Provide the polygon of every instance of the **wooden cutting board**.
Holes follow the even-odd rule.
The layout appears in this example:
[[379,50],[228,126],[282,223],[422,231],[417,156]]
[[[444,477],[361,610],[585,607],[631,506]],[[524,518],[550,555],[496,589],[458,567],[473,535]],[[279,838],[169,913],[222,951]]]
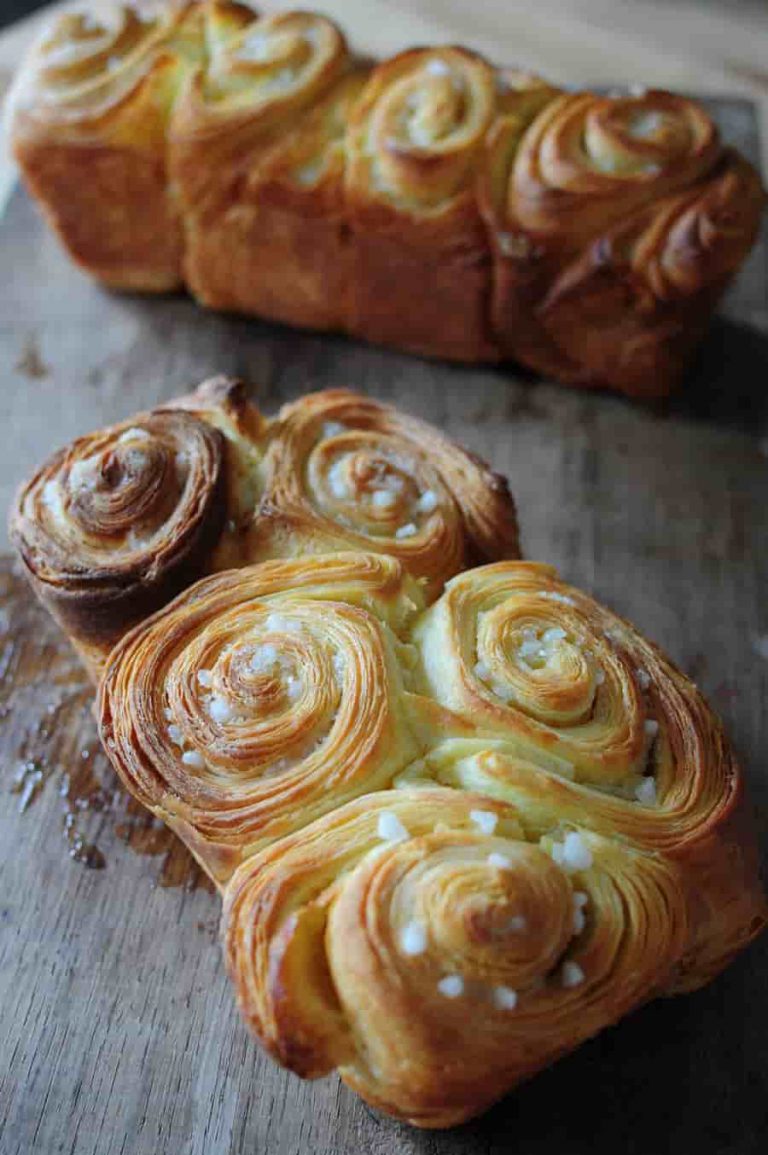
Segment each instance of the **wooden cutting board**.
[[[768,1123],[768,935],[709,988],[691,997],[649,1006],[522,1088],[484,1118],[452,1133],[424,1135],[373,1114],[332,1078],[308,1085],[279,1070],[261,1054],[238,1020],[216,940],[218,903],[181,846],[124,798],[98,749],[87,687],[72,656],[7,559],[0,564],[0,1146],[1,1154],[268,1155],[582,1153],[749,1155],[762,1151]],[[737,283],[685,387],[667,410],[650,412],[613,397],[580,394],[518,377],[508,369],[450,367],[248,320],[204,315],[183,297],[157,300],[113,296],[99,290],[67,262],[20,190],[0,223],[0,375],[0,501],[7,506],[13,484],[43,455],[75,434],[128,415],[219,371],[245,375],[266,410],[310,388],[345,384],[396,403],[441,425],[508,474],[518,501],[527,556],[547,561],[635,622],[688,670],[720,711],[744,759],[765,834],[768,808],[768,549],[768,249],[764,239]],[[752,106],[731,100],[713,104],[726,136],[755,157],[756,139]]]

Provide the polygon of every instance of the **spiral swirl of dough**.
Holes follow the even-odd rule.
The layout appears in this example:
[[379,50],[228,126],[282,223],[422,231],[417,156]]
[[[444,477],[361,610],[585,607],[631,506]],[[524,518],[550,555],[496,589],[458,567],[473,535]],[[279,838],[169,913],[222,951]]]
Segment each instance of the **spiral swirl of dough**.
[[[119,114],[121,106],[159,69],[176,67],[172,51],[181,57],[197,55],[195,38],[185,35],[184,24],[191,6],[184,0],[169,4],[123,1],[119,3],[65,13],[59,17],[40,42],[29,80],[29,94],[34,100],[33,112],[36,119],[77,127],[78,123],[95,121],[109,113]],[[24,92],[18,94],[18,103],[23,107],[27,103]],[[152,123],[145,125],[145,135],[152,127]]]
[[158,410],[77,440],[49,460],[20,491],[12,514],[11,533],[24,563],[56,616],[78,637],[95,643],[116,635],[202,573],[205,559],[219,537],[226,512],[224,438],[217,429],[193,414],[179,410]]
[[653,90],[638,96],[601,97],[590,93],[566,94],[551,102],[528,129],[514,158],[508,178],[506,218],[537,236],[555,239],[565,247],[577,245],[589,234],[622,218],[629,210],[692,184],[712,169],[720,154],[718,133],[703,107],[676,94]]
[[427,780],[483,792],[514,804],[525,817],[526,830],[540,835],[551,829],[552,815],[683,863],[691,887],[690,940],[676,980],[681,989],[701,984],[754,935],[756,927],[756,864],[750,839],[744,835],[743,789],[738,767],[718,722],[694,686],[655,648],[629,625],[556,576],[548,567],[527,563],[488,566],[450,581],[444,597],[423,615],[414,629],[421,652],[424,687],[462,721],[452,726],[444,714],[438,718],[444,740],[427,755]]
[[276,562],[206,578],[138,631],[128,635],[113,652],[101,689],[102,738],[116,768],[130,791],[181,835],[216,881],[223,880],[242,859],[259,847],[364,791],[382,786],[418,752],[405,720],[395,632],[422,603],[418,590],[393,560],[348,554],[327,556],[317,561]]
[[640,274],[657,300],[683,299],[711,286],[718,288],[729,279],[745,258],[756,236],[765,195],[757,172],[733,152],[727,152],[710,179],[695,186],[692,190],[672,198],[651,216],[650,222],[632,240],[630,258],[633,271]]
[[272,562],[203,580],[117,646],[101,688],[101,734],[114,765],[130,790],[182,836],[224,892],[223,932],[227,963],[245,1019],[279,1062],[307,1078],[337,1070],[370,1103],[421,1126],[451,1126],[482,1110],[520,1081],[649,998],[702,985],[761,930],[767,914],[745,814],[739,770],[718,723],[692,685],[628,624],[563,582],[549,566],[507,561],[459,574],[429,609],[397,560],[370,554],[327,554],[296,562]]
[[261,17],[247,6],[228,0],[210,0],[205,6],[206,36],[209,52],[206,67],[198,72],[191,90],[181,104],[173,132],[181,138],[186,134],[216,134],[239,123],[260,131],[272,128],[285,116],[309,105],[342,73],[348,59],[344,38],[334,24],[319,14],[302,11],[292,11]]
[[685,907],[675,873],[660,862],[586,832],[571,831],[585,857],[576,871],[554,862],[551,839],[526,838],[515,809],[481,795],[430,789],[386,792],[355,801],[241,866],[226,889],[223,928],[227,960],[244,1016],[279,1061],[304,1075],[320,1075],[333,1068],[372,1104],[422,1126],[449,1126],[484,1108],[512,1085],[623,1013],[669,975],[685,935]]
[[351,128],[354,152],[349,177],[351,186],[359,184],[367,173],[367,183],[384,196],[426,207],[449,200],[468,183],[480,147],[496,110],[496,80],[492,67],[480,56],[458,47],[410,50],[376,67],[354,112]]
[[430,695],[489,734],[498,733],[534,761],[541,760],[563,776],[610,788],[641,779],[652,743],[665,741],[665,734],[644,695],[632,657],[636,637],[620,620],[579,592],[561,585],[552,571],[538,565],[501,563],[458,576],[448,584],[444,597],[422,617],[415,632],[421,652],[425,683]]
[[469,562],[501,555],[517,556],[518,546],[514,505],[504,480],[430,426],[372,399],[338,390],[308,396],[282,410],[267,453],[265,494],[246,548],[250,561],[276,555],[341,548],[373,549],[398,557],[412,574],[424,579],[429,594],[437,593],[446,579]]

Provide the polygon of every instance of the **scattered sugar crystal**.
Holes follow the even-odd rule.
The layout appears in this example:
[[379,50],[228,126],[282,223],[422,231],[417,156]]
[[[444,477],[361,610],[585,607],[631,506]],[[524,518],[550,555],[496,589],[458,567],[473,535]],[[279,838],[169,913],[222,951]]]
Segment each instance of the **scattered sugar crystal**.
[[278,660],[279,654],[277,646],[273,643],[264,643],[256,648],[251,655],[249,662],[250,669],[255,673],[267,673],[271,672]]
[[277,613],[270,613],[267,617],[265,623],[266,628],[269,632],[292,633],[300,632],[302,628],[301,622]]
[[198,751],[192,750],[183,753],[181,760],[184,764],[201,770],[205,764],[203,757]]
[[208,711],[213,721],[220,724],[224,724],[231,720],[234,715],[234,711],[231,703],[226,697],[219,695],[213,695],[208,704]]
[[438,504],[438,496],[433,490],[427,490],[421,494],[416,504],[417,511],[421,513],[428,514],[434,511]]
[[460,975],[447,975],[440,980],[437,985],[439,991],[444,997],[451,998],[455,998],[461,996],[464,990],[464,981]]
[[539,641],[532,638],[526,638],[521,644],[518,652],[522,660],[529,664],[532,659],[541,659],[547,656]]
[[409,839],[409,833],[396,815],[389,811],[384,811],[378,816],[377,831],[378,835],[381,839],[389,842],[396,843]]
[[550,856],[557,865],[562,867],[564,864],[564,855],[563,844],[555,841],[552,845],[549,851]]
[[543,636],[543,641],[546,643],[551,643],[556,641],[565,639],[567,635],[565,630],[560,627],[553,627],[546,630]]
[[184,744],[184,737],[181,729],[178,725],[172,724],[168,728],[168,733],[169,737],[174,744],[181,746]]
[[119,439],[120,442],[143,440],[151,440],[151,434],[146,430],[139,427],[132,427],[122,433]]
[[562,986],[567,989],[575,987],[581,984],[585,978],[584,972],[577,962],[569,960],[562,965],[561,978]]
[[429,59],[425,66],[427,72],[431,73],[433,75],[450,75],[451,70],[448,64],[442,59],[433,57]]
[[580,834],[576,832],[569,832],[566,836],[563,843],[563,863],[567,870],[577,871],[589,869],[592,864],[592,854]]
[[212,686],[213,680],[211,671],[207,669],[200,669],[197,674],[197,679],[201,686],[208,688]]
[[492,835],[498,823],[498,815],[494,812],[475,809],[470,811],[470,818],[483,834]]
[[605,681],[606,674],[602,668],[598,668],[595,675],[595,681],[596,685],[602,685]]
[[266,38],[259,33],[255,33],[247,37],[235,55],[237,59],[247,62],[262,62],[268,60],[270,55],[270,49]]
[[635,789],[635,799],[642,805],[650,807],[657,805],[657,791],[655,779],[652,777],[644,777]]
[[636,671],[637,680],[642,690],[645,691],[650,687],[651,681],[650,676],[646,670],[639,667]]
[[492,673],[488,665],[483,660],[478,660],[474,667],[474,673],[477,678],[483,681],[487,681],[491,679]]
[[325,422],[322,428],[322,437],[325,439],[329,439],[337,436],[347,431],[347,427],[342,423],[334,421],[328,421],[330,422]]
[[505,685],[494,680],[491,687],[495,695],[506,704],[516,700],[516,693],[513,687]]
[[497,852],[493,852],[488,855],[487,862],[492,867],[500,869],[507,869],[511,867],[511,861],[509,857]]
[[421,954],[426,950],[427,944],[427,936],[425,927],[421,924],[416,922],[412,922],[404,927],[400,939],[401,950],[407,955],[412,956]]
[[[74,461],[70,468],[68,478],[68,487],[70,491],[91,490],[95,488],[99,470],[93,457]],[[54,481],[47,483],[56,485]]]
[[516,991],[506,986],[497,986],[494,990],[494,1002],[497,1007],[502,1010],[514,1010],[518,1001],[518,996]]
[[44,486],[42,492],[42,499],[45,506],[55,514],[60,514],[62,510],[62,506],[60,490],[58,481],[54,479],[47,482]]
[[650,719],[645,721],[644,727],[647,737],[651,739],[655,738],[657,736],[659,729],[659,724],[655,719]]
[[569,873],[589,869],[593,861],[591,852],[580,834],[576,832],[569,832],[565,837],[562,843],[554,843],[550,851],[550,855],[556,863]]
[[317,180],[323,168],[323,162],[322,158],[310,162],[294,170],[294,175],[299,184],[306,186],[314,184]]
[[378,508],[389,508],[397,503],[397,493],[389,489],[378,489],[373,492],[371,499],[373,505]]
[[418,533],[418,527],[413,523],[408,523],[396,529],[395,536],[398,539],[403,539],[412,537]]
[[328,482],[332,495],[338,499],[344,499],[348,494],[348,487],[347,480],[343,471],[343,462],[337,461],[331,467],[328,473]]

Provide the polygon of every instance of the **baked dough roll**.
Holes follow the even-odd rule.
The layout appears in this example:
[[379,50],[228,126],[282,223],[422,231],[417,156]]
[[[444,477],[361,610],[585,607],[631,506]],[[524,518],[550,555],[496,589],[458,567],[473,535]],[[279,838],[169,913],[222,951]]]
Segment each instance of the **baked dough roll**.
[[[656,648],[627,623],[560,579],[551,568],[531,563],[500,563],[463,574],[450,582],[442,598],[420,618],[413,632],[421,654],[419,685],[430,698],[423,706],[427,732],[434,735],[438,727],[446,741],[432,750],[414,777],[483,792],[516,805],[528,833],[542,834],[551,829],[552,815],[668,858],[680,867],[689,895],[689,936],[673,982],[679,990],[699,986],[724,966],[765,924],[766,906],[758,878],[755,844],[745,808],[742,775],[720,724],[693,684]],[[454,725],[445,710],[434,716],[434,700],[458,716]]]
[[499,107],[499,85],[495,71],[482,57],[459,47],[412,49],[377,66],[353,111],[349,124],[346,184],[347,211],[352,235],[353,271],[348,330],[358,336],[418,353],[466,361],[494,360],[499,356],[489,328],[491,273],[488,245],[477,205],[475,180],[484,140]]
[[640,96],[603,97],[588,93],[560,95],[535,120],[514,149],[509,147],[507,127],[499,120],[490,134],[480,197],[494,252],[493,324],[495,337],[507,354],[540,371],[576,385],[609,385],[627,393],[648,396],[668,394],[723,291],[755,241],[765,198],[758,175],[744,159],[721,147],[715,125],[700,105],[672,93],[651,90]]
[[398,635],[424,603],[419,588],[393,559],[348,553],[300,561],[279,561],[208,577],[122,641],[113,651],[101,687],[99,706],[102,741],[118,774],[131,793],[175,831],[219,885],[254,851],[354,797],[384,785],[419,753],[406,719]]
[[246,400],[242,386],[221,377],[205,383],[192,395],[78,439],[51,457],[20,489],[10,514],[10,534],[35,593],[68,635],[95,681],[113,644],[135,623],[145,618],[213,567],[218,547],[228,559],[227,536],[234,534],[245,511],[249,516],[258,498],[258,441],[263,419]]
[[244,537],[242,559],[250,563],[277,556],[294,556],[343,548],[373,550],[398,557],[412,574],[421,579],[430,598],[437,595],[448,578],[470,564],[491,558],[520,556],[515,509],[506,480],[430,425],[371,398],[339,389],[308,395],[284,407],[271,430],[264,471],[264,496],[250,530]]
[[247,401],[243,384],[221,376],[204,383],[193,393],[74,442],[51,457],[19,491],[11,512],[10,533],[36,593],[69,635],[96,680],[110,648],[129,629],[204,574],[278,557],[298,557],[329,550],[370,550],[397,556],[432,598],[447,579],[472,562],[519,555],[515,505],[505,480],[428,424],[381,403],[341,389],[310,394],[285,407],[271,422]]
[[260,18],[250,7],[226,0],[212,0],[204,5],[209,59],[193,78],[174,112],[169,162],[185,211],[186,237],[185,269],[189,289],[204,305],[260,315],[314,328],[333,328],[342,325],[348,280],[348,249],[342,209],[345,122],[363,79],[354,70],[341,32],[325,17],[298,10]]
[[204,51],[198,9],[185,1],[158,3],[127,2],[60,15],[35,46],[17,80],[9,100],[12,148],[28,184],[72,258],[84,269],[113,288],[163,292],[181,284],[182,237],[177,207],[166,177],[166,131],[178,89]]
[[308,1078],[334,1070],[372,1105],[422,1127],[449,1127],[479,1113],[517,1084],[665,987],[686,936],[685,901],[673,866],[586,830],[570,831],[582,857],[575,865],[553,861],[554,839],[527,834],[516,809],[482,795],[434,789],[384,792],[357,800],[245,863],[226,887],[222,927],[227,962],[244,1018],[278,1062]]
[[459,574],[430,608],[400,562],[374,554],[339,554],[263,564],[205,579],[130,634],[114,650],[99,693],[100,727],[107,754],[129,790],[181,835],[224,892],[224,948],[244,1018],[280,1063],[308,1078],[334,1070],[374,1105],[421,1126],[443,1127],[469,1118],[546,1064],[650,998],[689,989],[708,980],[765,926],[767,912],[743,804],[741,774],[718,723],[692,685],[628,624],[564,583],[546,566],[507,561]]

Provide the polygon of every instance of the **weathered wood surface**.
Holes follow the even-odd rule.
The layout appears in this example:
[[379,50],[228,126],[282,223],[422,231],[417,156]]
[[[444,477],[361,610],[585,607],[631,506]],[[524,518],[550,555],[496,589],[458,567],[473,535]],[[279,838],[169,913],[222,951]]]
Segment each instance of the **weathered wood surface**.
[[[767,936],[705,992],[648,1007],[544,1074],[475,1124],[447,1134],[421,1134],[372,1115],[334,1079],[304,1085],[264,1059],[237,1019],[215,939],[218,905],[180,849],[115,794],[115,784],[97,750],[84,681],[55,631],[6,564],[0,573],[0,1137],[1,1155],[162,1155],[310,1155],[469,1155],[616,1152],[638,1155],[690,1152],[743,1155],[762,1152],[768,1127]],[[6,506],[13,484],[44,454],[78,432],[115,420],[218,371],[243,374],[267,410],[309,388],[343,383],[388,399],[439,423],[508,474],[518,499],[527,554],[557,564],[565,575],[634,620],[696,678],[722,714],[745,761],[765,840],[768,805],[768,662],[757,650],[768,633],[768,389],[768,252],[764,241],[744,272],[684,389],[665,412],[649,412],[612,397],[581,394],[515,377],[509,370],[452,368],[252,321],[203,315],[185,298],[156,301],[105,295],[68,264],[20,191],[0,224],[0,258],[5,286],[0,303],[0,502]],[[755,155],[755,122],[748,104],[728,101],[715,106],[727,136]]]

